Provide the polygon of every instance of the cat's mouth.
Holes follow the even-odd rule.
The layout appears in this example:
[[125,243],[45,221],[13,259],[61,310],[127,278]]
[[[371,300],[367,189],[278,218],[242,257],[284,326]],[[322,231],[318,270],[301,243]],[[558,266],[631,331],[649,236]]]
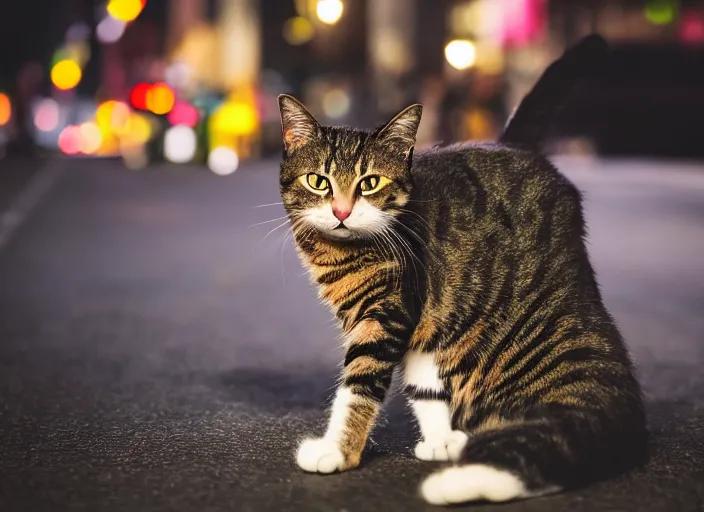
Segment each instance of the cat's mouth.
[[336,238],[349,238],[353,236],[353,231],[348,228],[344,223],[345,222],[341,222],[330,231],[330,235]]

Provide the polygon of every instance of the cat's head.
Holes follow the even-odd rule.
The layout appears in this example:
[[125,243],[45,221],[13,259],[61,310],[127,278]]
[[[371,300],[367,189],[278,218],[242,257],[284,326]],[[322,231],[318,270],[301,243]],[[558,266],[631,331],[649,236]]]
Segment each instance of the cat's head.
[[284,145],[283,159],[281,164],[280,185],[284,206],[291,217],[295,229],[307,228],[330,239],[347,240],[369,238],[387,229],[409,201],[412,188],[410,169],[416,135],[422,112],[422,105],[412,105],[401,112],[385,125],[374,131],[364,131],[350,128],[321,126],[299,101],[288,95],[281,95],[279,99]]

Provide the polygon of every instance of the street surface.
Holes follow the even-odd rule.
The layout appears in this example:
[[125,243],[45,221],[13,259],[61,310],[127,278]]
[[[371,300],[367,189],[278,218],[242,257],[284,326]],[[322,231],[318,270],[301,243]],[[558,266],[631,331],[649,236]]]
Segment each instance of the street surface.
[[[113,161],[55,160],[43,165],[48,185],[0,250],[0,511],[282,511],[434,511],[417,497],[417,484],[437,466],[411,458],[415,429],[400,397],[391,399],[361,469],[333,476],[306,475],[295,466],[294,450],[303,435],[323,433],[325,418],[323,403],[331,394],[341,354],[335,326],[303,272],[284,227],[266,235],[282,221],[249,226],[283,216],[282,206],[256,206],[279,202],[276,161],[247,162],[233,175],[221,178],[199,168],[158,165],[144,171],[128,171]],[[591,253],[606,300],[629,345],[646,392],[652,432],[652,457],[646,468],[572,493],[499,506],[478,506],[471,510],[514,511],[702,511],[704,500],[704,165],[662,162],[563,160],[555,161],[584,192]],[[0,189],[9,166],[31,166],[0,161]],[[0,215],[15,207],[3,198]]]

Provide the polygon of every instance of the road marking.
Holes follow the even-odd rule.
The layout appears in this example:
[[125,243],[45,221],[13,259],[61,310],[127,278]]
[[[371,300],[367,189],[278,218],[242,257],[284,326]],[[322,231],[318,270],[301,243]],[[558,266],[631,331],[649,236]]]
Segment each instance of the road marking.
[[57,170],[48,164],[39,169],[25,185],[7,210],[0,215],[0,252],[5,247],[15,232],[26,220],[34,208],[38,205],[40,200],[45,196],[55,182],[58,176]]

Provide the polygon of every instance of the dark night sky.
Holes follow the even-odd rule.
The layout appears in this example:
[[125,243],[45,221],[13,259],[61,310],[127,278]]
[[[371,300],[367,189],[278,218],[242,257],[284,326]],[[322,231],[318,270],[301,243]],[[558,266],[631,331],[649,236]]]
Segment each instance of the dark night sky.
[[23,0],[21,1],[5,1],[0,9],[0,87],[7,87],[24,61],[37,59],[44,60],[51,56],[50,42],[56,35],[54,22],[56,14],[56,2],[51,0]]

